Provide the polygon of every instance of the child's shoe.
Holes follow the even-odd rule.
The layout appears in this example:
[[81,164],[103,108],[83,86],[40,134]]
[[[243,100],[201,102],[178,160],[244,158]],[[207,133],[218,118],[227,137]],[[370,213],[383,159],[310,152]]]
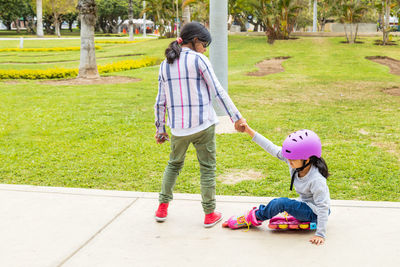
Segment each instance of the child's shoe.
[[158,208],[155,214],[155,218],[157,222],[162,222],[166,220],[167,219],[168,209],[169,203],[160,203]]
[[252,225],[256,226],[260,226],[262,223],[262,221],[259,221],[256,217],[255,213],[258,209],[257,210],[255,206],[253,209],[245,213],[244,215],[236,217],[237,216],[232,216],[228,221],[223,224],[224,227],[228,227],[232,229],[237,229],[245,227],[249,227],[248,228]]
[[204,222],[203,226],[206,228],[209,228],[213,226],[219,222],[222,218],[222,214],[219,212],[215,212],[207,214],[206,213]]

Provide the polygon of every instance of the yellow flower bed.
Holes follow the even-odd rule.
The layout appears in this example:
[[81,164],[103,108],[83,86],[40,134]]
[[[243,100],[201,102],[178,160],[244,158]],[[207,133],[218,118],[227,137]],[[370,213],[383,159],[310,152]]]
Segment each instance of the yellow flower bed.
[[[79,74],[79,69],[75,69],[55,68],[57,69],[39,70],[0,70],[0,79],[45,79],[64,78],[75,77]],[[107,64],[102,66],[98,66],[98,70],[100,74],[105,73],[115,72],[122,71],[156,65],[161,61],[158,58],[152,57],[135,60],[128,60]]]
[[[68,51],[80,51],[80,47],[55,47],[53,48],[22,48],[24,49],[16,48],[10,48],[0,49],[0,52],[49,52]],[[95,46],[96,51],[102,48],[99,46]]]
[[134,43],[143,42],[143,40],[129,41],[109,41],[106,40],[102,41],[95,41],[95,43],[113,44],[123,44]]

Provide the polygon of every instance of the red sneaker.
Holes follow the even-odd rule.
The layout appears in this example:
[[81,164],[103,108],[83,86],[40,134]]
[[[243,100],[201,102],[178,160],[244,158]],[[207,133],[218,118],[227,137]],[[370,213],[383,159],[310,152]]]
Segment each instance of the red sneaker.
[[155,214],[155,218],[157,222],[162,222],[166,220],[167,219],[168,209],[169,203],[160,203],[158,208]]
[[207,214],[206,213],[204,222],[203,226],[206,228],[209,228],[217,224],[222,218],[222,214],[219,212],[212,212],[214,213]]

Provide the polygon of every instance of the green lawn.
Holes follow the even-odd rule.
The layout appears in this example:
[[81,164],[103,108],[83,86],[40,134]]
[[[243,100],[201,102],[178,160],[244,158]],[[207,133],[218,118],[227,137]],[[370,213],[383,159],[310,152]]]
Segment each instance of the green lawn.
[[[400,76],[391,75],[388,68],[365,59],[366,56],[388,56],[400,60],[400,46],[381,47],[373,45],[374,38],[361,38],[362,44],[349,45],[340,43],[345,38],[301,38],[296,40],[278,41],[272,46],[267,44],[264,37],[229,36],[229,94],[251,126],[279,145],[291,131],[307,128],[318,133],[323,143],[323,154],[332,175],[328,180],[332,199],[345,199],[400,201],[400,97],[382,93],[383,88],[400,87]],[[159,192],[162,174],[168,159],[169,145],[157,145],[154,140],[153,107],[157,91],[158,66],[111,74],[141,78],[140,82],[128,84],[72,86],[51,86],[32,81],[23,81],[17,84],[0,82],[0,178],[3,183],[145,191]],[[217,135],[217,175],[229,174],[234,169],[261,171],[263,179],[256,181],[243,181],[234,185],[217,184],[217,193],[230,195],[283,196],[295,197],[297,193],[289,191],[290,179],[287,166],[269,155],[243,134]],[[55,67],[56,63],[45,63],[50,61],[79,59],[79,51],[56,53],[0,53],[0,69],[44,68]],[[99,57],[111,56],[98,61],[102,64],[126,59],[117,55],[134,54],[162,57],[165,49],[171,40],[152,40],[133,44],[98,44],[104,48],[95,54]],[[185,164],[174,192],[200,193],[199,170],[194,149],[190,147]],[[261,77],[249,77],[244,74],[256,70],[255,64],[263,59],[289,55],[284,64],[285,72]],[[79,40],[26,40],[26,47],[79,46]],[[0,48],[16,47],[19,41],[0,41]],[[58,64],[64,67],[78,67],[79,61]],[[10,62],[27,62],[26,64],[5,63]]]

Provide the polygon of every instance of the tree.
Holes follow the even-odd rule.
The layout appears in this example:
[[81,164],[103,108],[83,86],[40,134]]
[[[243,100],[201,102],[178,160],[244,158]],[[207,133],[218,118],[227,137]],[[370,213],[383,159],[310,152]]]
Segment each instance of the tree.
[[253,12],[253,8],[252,7],[247,0],[229,0],[228,3],[228,11],[231,16],[232,16],[233,20],[234,23],[240,25],[241,29],[241,31],[246,31],[246,24],[248,21],[250,16],[252,17],[251,13]]
[[[97,0],[97,5],[98,19],[100,26],[104,33],[118,33],[118,27],[122,24],[124,20],[128,18],[128,10],[129,6],[127,0]],[[118,20],[120,17],[121,21]]]
[[340,22],[344,24],[344,29],[346,36],[347,42],[351,44],[356,42],[358,31],[358,23],[362,21],[363,16],[368,10],[367,3],[361,0],[342,0],[336,4],[338,4],[336,8],[338,17]]
[[400,1],[398,0],[380,0],[376,5],[376,7],[380,15],[380,20],[379,18],[380,26],[382,27],[380,27],[383,33],[382,45],[387,45],[389,42],[389,35],[391,30],[390,21],[389,23],[390,16],[394,16],[399,17],[400,9]]
[[318,31],[323,31],[325,30],[325,26],[329,19],[335,17],[335,12],[336,8],[335,3],[338,0],[321,0],[323,1],[318,1],[318,16],[317,14],[318,22]]
[[267,37],[268,43],[272,44],[275,40],[280,39],[289,39],[289,36],[295,26],[297,17],[302,8],[299,6],[295,0],[259,0],[251,2],[254,8],[255,16],[261,20]]
[[182,4],[182,25],[183,25],[190,22],[191,20],[191,14],[190,5],[186,4],[185,3],[184,1]]
[[79,11],[79,15],[81,22],[81,47],[80,62],[78,78],[98,78],[99,76],[97,67],[95,51],[94,34],[94,27],[96,23],[96,5],[95,0],[79,0],[77,8]]
[[74,11],[77,3],[77,0],[43,0],[43,6],[46,14],[51,14],[53,24],[55,32],[58,37],[61,37],[61,23],[63,22],[62,17],[62,15],[70,13]]
[[19,26],[19,19],[22,18],[28,18],[28,17],[33,19],[33,11],[29,0],[0,0],[0,17],[6,26],[8,30],[11,30],[11,26],[14,21],[18,33],[20,31]]
[[[209,19],[209,0],[184,0],[182,4],[182,6],[184,9],[184,13],[187,12],[187,8],[190,8],[190,19],[193,20],[203,23],[204,25],[208,25]],[[185,16],[182,17],[185,18]]]
[[[167,36],[167,28],[174,24],[173,22],[175,13],[174,10],[174,5],[172,0],[147,0],[146,3],[146,8],[142,12],[146,12],[147,16],[153,19],[155,24],[159,25],[160,36]],[[171,27],[171,31],[169,32],[168,37],[173,37],[173,27]]]
[[72,27],[74,22],[76,21],[78,17],[78,13],[76,12],[70,12],[66,14],[64,14],[61,16],[62,20],[63,21],[67,22],[69,27],[69,31],[71,32],[73,31]]

